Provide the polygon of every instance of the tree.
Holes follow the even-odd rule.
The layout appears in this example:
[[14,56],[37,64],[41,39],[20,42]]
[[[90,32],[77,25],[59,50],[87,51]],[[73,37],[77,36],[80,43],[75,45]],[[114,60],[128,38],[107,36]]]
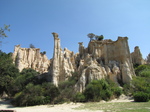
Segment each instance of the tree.
[[100,41],[104,39],[104,36],[102,35],[98,36],[97,34],[95,37],[96,40]]
[[[6,38],[7,36],[5,32],[6,31],[10,31],[9,27],[11,26],[9,25],[4,25],[4,28],[0,28],[0,39]],[[3,42],[1,41],[0,41],[1,44]]]
[[30,44],[29,46],[30,48],[34,48],[36,47],[32,44]]
[[95,36],[95,34],[91,33],[90,33],[87,35],[90,39],[91,41]]
[[11,59],[12,55],[11,53],[7,54],[1,51],[0,54],[0,94],[3,94],[3,92],[7,92],[5,93],[10,94],[10,89],[9,89],[10,87],[13,83],[15,79],[19,74],[19,70],[17,69],[13,63],[12,58]]

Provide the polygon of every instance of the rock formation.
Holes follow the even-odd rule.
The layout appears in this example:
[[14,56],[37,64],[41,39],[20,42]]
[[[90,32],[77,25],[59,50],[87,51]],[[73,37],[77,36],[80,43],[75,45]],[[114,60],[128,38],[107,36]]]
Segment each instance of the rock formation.
[[[48,72],[48,77],[47,79],[57,86],[61,82],[66,80],[70,77],[71,77],[73,72],[79,73],[78,74],[78,80],[76,84],[75,85],[75,90],[79,92],[83,92],[87,84],[93,80],[96,80],[108,78],[115,82],[116,84],[120,85],[120,81],[122,83],[128,83],[132,80],[132,76],[135,75],[133,67],[132,61],[129,49],[128,42],[128,38],[126,37],[118,37],[118,41],[106,40],[100,40],[102,41],[95,40],[91,40],[87,48],[83,47],[83,42],[79,42],[79,53],[75,54],[71,51],[66,48],[63,51],[60,44],[60,40],[57,33],[51,33],[53,34],[54,42],[54,50],[53,57],[50,62],[45,55],[41,54],[40,53],[39,49],[31,48],[20,48],[20,46],[16,46],[13,55],[14,62],[15,62],[20,71],[24,68],[32,68],[42,73],[49,71]],[[135,54],[138,52],[134,53]]]
[[94,40],[90,42],[87,48],[85,48],[81,45],[83,44],[79,44],[79,55],[80,59],[79,64],[78,71],[80,74],[80,78],[76,85],[75,86],[76,90],[82,92],[85,88],[85,87],[90,81],[104,78],[108,78],[112,80],[119,85],[119,82],[128,83],[132,80],[132,76],[135,75],[131,59],[131,57],[128,45],[128,38],[126,37],[118,37],[118,40],[116,41],[108,40],[98,41]]
[[132,60],[133,64],[139,64],[137,65],[145,64],[146,63],[142,57],[142,55],[138,46],[137,45],[134,49],[134,52],[131,53]]
[[69,51],[66,47],[63,51],[60,45],[60,39],[58,38],[58,34],[56,33],[52,33],[54,38],[54,52],[53,56],[52,61],[49,72],[51,79],[51,80],[53,83],[54,84],[57,86],[58,86],[58,83],[62,81],[64,81],[68,79],[68,77],[72,76],[72,72],[76,71],[75,70],[74,65],[75,67],[75,64],[74,53],[70,51]]
[[128,83],[132,80],[132,76],[135,75],[133,67],[130,53],[127,39],[129,38],[125,37],[118,37],[118,41],[106,40],[100,41],[94,40],[90,41],[90,42],[87,48],[84,47],[82,42],[79,42],[79,53],[74,55],[73,52],[72,52],[67,49],[62,50],[60,46],[60,40],[57,33],[53,33],[54,41],[54,53],[52,61],[49,72],[50,78],[51,76],[51,81],[57,86],[59,82],[64,81],[68,79],[68,77],[72,76],[72,72],[76,72],[79,74],[79,78],[77,84],[76,82],[75,88],[77,91],[82,92],[85,88],[87,84],[93,80],[96,80],[104,78],[108,78],[112,80],[119,85],[119,82]]
[[13,56],[13,61],[19,70],[21,71],[25,68],[31,68],[37,71],[38,72],[43,73],[48,72],[48,69],[50,64],[50,60],[48,60],[47,56],[44,54],[40,53],[40,49],[36,48],[21,48],[20,45],[16,45],[18,46],[15,46],[14,52],[12,58]]

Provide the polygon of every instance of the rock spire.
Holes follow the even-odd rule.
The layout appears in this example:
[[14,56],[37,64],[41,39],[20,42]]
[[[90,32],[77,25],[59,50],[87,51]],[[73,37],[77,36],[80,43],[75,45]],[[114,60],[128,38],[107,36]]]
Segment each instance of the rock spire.
[[[77,78],[78,78],[76,83],[75,86],[75,90],[79,92],[83,92],[87,84],[91,82],[93,80],[97,80],[109,78],[117,84],[120,85],[120,81],[122,83],[128,83],[132,80],[132,76],[135,75],[133,67],[133,63],[137,63],[142,64],[141,57],[141,55],[138,47],[136,47],[134,53],[130,54],[130,52],[128,44],[128,37],[120,37],[115,41],[109,40],[111,39],[105,40],[91,40],[88,45],[88,47],[84,47],[83,42],[79,42],[79,53],[75,54],[71,51],[66,48],[62,49],[60,43],[60,39],[58,38],[58,34],[53,32],[52,34],[54,39],[54,48],[53,57],[51,61],[47,59],[46,55],[40,53],[40,49],[34,48],[21,48],[20,45],[16,46],[15,45],[15,50],[13,54],[13,59],[15,64],[16,64],[20,71],[24,68],[32,68],[42,73],[48,72],[47,74],[48,78],[47,79],[57,86],[58,86],[60,82],[62,82],[66,80],[73,75],[74,71],[78,74]],[[137,59],[134,57],[139,57],[138,60],[134,60]],[[132,59],[131,57],[132,54]]]

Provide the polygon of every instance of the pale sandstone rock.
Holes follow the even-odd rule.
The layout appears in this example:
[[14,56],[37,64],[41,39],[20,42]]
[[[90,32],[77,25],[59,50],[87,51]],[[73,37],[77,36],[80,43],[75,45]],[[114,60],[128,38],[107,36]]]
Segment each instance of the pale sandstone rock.
[[21,71],[24,68],[30,68],[30,67],[38,71],[43,72],[48,71],[48,77],[47,79],[57,86],[58,86],[59,83],[63,81],[68,80],[68,78],[72,76],[72,72],[77,72],[79,76],[78,82],[75,85],[75,90],[79,92],[83,92],[87,84],[91,82],[93,80],[98,80],[108,78],[110,79],[119,85],[119,82],[128,83],[132,80],[132,76],[135,75],[132,62],[128,44],[128,38],[126,37],[118,37],[118,41],[106,40],[98,41],[94,40],[90,41],[88,47],[86,48],[84,47],[82,42],[79,43],[79,53],[75,54],[71,51],[66,48],[63,51],[60,44],[60,40],[57,33],[51,33],[53,34],[54,42],[54,50],[53,57],[50,62],[45,55],[41,55],[39,49],[29,48],[20,48],[20,46],[16,46],[13,55],[13,59],[16,64]]
[[133,64],[139,64],[137,65],[145,64],[146,63],[142,57],[142,55],[138,46],[137,45],[134,49],[134,52],[131,53],[132,60]]
[[[119,81],[121,81],[124,83],[128,83],[132,80],[132,76],[135,75],[132,62],[128,44],[127,40],[129,39],[126,37],[118,37],[118,40],[116,41],[108,40],[100,41],[96,41],[94,40],[89,43],[88,48],[83,48],[81,45],[80,43],[79,48],[81,48],[82,47],[82,50],[79,51],[79,55],[82,56],[82,61],[81,59],[78,71],[80,75],[81,74],[79,81],[75,84],[76,91],[82,92],[85,88],[85,87],[90,81],[95,80],[106,78],[108,77],[113,81],[119,85]],[[81,51],[83,51],[86,53],[81,55],[80,55]]]
[[58,38],[58,34],[56,33],[52,33],[54,38],[54,52],[51,66],[50,67],[49,74],[51,78],[51,80],[53,83],[53,85],[54,83],[57,87],[60,81],[61,82],[67,80],[71,75],[72,77],[72,72],[76,71],[75,70],[75,64],[74,53],[70,51],[66,48],[65,48],[63,52],[60,46],[60,39]]
[[40,51],[40,49],[36,48],[21,48],[20,45],[16,45],[18,46],[15,46],[14,52],[12,56],[13,60],[13,61],[19,70],[21,71],[25,68],[31,68],[37,71],[38,72],[43,73],[48,72],[48,68],[50,64],[50,60],[48,60],[47,56],[45,54],[41,54]]

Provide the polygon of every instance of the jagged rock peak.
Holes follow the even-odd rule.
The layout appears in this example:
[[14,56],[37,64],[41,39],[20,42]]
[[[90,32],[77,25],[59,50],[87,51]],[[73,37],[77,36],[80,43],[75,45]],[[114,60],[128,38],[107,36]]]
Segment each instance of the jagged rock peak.
[[47,56],[45,54],[41,53],[40,54],[40,49],[38,48],[21,48],[20,45],[16,45],[14,49],[14,52],[12,56],[13,60],[13,61],[19,70],[21,71],[25,68],[31,68],[37,71],[38,72],[43,73],[48,72],[48,68],[50,64],[50,60],[48,60]]
[[98,41],[94,40],[90,41],[87,48],[83,47],[83,42],[79,42],[79,53],[74,55],[73,52],[72,52],[67,49],[63,51],[60,45],[60,40],[57,33],[52,33],[54,38],[54,53],[52,63],[49,72],[50,77],[51,75],[51,80],[57,87],[59,83],[59,82],[64,81],[68,79],[68,77],[72,76],[72,72],[77,72],[78,74],[78,81],[75,86],[75,89],[80,92],[82,92],[85,88],[88,83],[93,80],[96,80],[104,78],[108,78],[112,80],[119,85],[119,82],[128,83],[132,80],[132,76],[135,75],[132,62],[129,48],[128,43],[128,37],[118,37],[118,41],[106,40]]
[[[13,55],[13,59],[15,64],[16,64],[20,71],[24,68],[32,68],[42,73],[47,72],[48,70],[47,79],[57,86],[61,82],[66,80],[70,77],[71,77],[73,72],[75,72],[79,75],[76,77],[78,77],[77,81],[75,85],[75,90],[79,92],[83,92],[87,84],[91,82],[93,80],[98,80],[108,78],[115,82],[115,83],[119,85],[121,81],[121,83],[128,83],[132,80],[132,76],[135,75],[131,56],[128,44],[128,37],[120,37],[115,41],[109,40],[111,39],[98,41],[99,40],[91,40],[89,43],[87,48],[83,46],[83,42],[79,42],[79,53],[75,54],[71,51],[66,48],[62,50],[60,42],[60,39],[58,38],[58,34],[53,32],[52,34],[54,39],[54,46],[53,59],[52,57],[51,62],[47,59],[46,55],[40,53],[40,49],[34,48],[21,48],[20,45],[16,46]],[[139,50],[135,50],[136,53],[132,53],[135,54],[139,54]]]

